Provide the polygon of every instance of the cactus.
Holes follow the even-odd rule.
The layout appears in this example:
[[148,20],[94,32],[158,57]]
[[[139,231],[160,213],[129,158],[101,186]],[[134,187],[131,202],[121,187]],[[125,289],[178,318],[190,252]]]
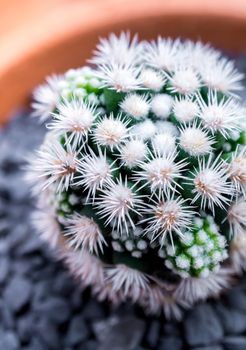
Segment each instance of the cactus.
[[246,255],[238,253],[236,241],[246,232],[246,174],[245,113],[238,94],[241,89],[242,74],[237,71],[233,62],[223,57],[219,51],[198,42],[164,39],[160,37],[153,42],[139,42],[136,36],[131,39],[129,33],[122,33],[119,37],[112,34],[107,38],[100,41],[88,66],[70,70],[63,75],[49,77],[46,82],[34,91],[33,114],[46,122],[48,132],[39,150],[30,158],[27,177],[32,183],[34,193],[38,198],[33,220],[42,237],[54,246],[76,277],[92,287],[93,292],[101,299],[107,298],[117,304],[129,298],[136,301],[148,311],[156,313],[163,310],[166,315],[180,315],[177,308],[194,303],[197,299],[215,295],[230,284],[231,278]]

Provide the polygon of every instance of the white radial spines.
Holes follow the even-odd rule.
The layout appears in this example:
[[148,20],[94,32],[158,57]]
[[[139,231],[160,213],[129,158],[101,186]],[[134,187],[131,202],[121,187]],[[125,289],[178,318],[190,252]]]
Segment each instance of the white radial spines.
[[242,146],[241,151],[239,146],[237,150],[236,150],[230,163],[228,166],[228,173],[233,185],[236,190],[238,194],[242,193],[245,199],[246,197],[246,146]]
[[237,91],[242,90],[242,84],[241,82],[244,77],[244,75],[236,70],[234,62],[230,61],[225,58],[221,57],[212,60],[208,60],[207,62],[203,61],[203,63],[199,68],[199,72],[204,83],[210,88],[228,95],[238,96],[236,94]]
[[192,173],[193,177],[191,181],[194,188],[191,192],[195,195],[192,201],[194,203],[200,200],[201,202],[201,208],[204,209],[207,207],[214,213],[215,206],[225,209],[225,203],[227,206],[230,202],[231,198],[233,194],[231,190],[231,186],[228,181],[228,177],[226,169],[223,161],[220,161],[218,156],[214,161],[213,154],[211,154],[207,162],[204,158],[199,160],[199,165],[197,169]]
[[130,65],[134,65],[138,63],[142,60],[142,55],[141,55],[143,47],[142,43],[139,44],[137,34],[131,39],[129,32],[121,32],[118,38],[114,33],[109,34],[109,39],[101,38],[99,43],[94,53],[94,57],[89,61],[97,65],[106,65],[112,63],[116,64],[120,64],[129,66]]
[[189,123],[198,116],[199,112],[199,108],[198,104],[191,98],[187,97],[180,98],[180,97],[175,99],[175,101],[173,105],[173,112],[175,116],[176,119],[181,123]]
[[219,100],[217,93],[209,90],[207,104],[199,95],[198,100],[200,108],[199,116],[205,128],[209,130],[213,134],[217,133],[217,132],[221,133],[224,138],[228,138],[232,132],[240,129],[239,124],[241,117],[241,112],[238,103],[234,99],[230,98],[223,98]]
[[39,177],[44,179],[44,183],[43,188],[44,189],[54,184],[57,192],[67,191],[69,187],[73,182],[73,180],[78,168],[77,154],[71,149],[70,145],[66,145],[66,149],[62,146],[58,140],[54,139],[47,139],[45,143],[42,145],[37,153],[38,158],[32,171],[34,174],[37,173]]
[[195,124],[190,124],[184,127],[184,126],[180,127],[179,146],[186,152],[191,156],[196,157],[203,156],[210,153],[212,150],[213,139],[209,134],[208,130],[204,129],[203,129],[201,125],[197,125],[197,123],[193,123]]
[[105,225],[109,225],[116,229],[121,233],[124,228],[128,233],[129,227],[135,228],[135,225],[131,215],[134,214],[138,216],[140,215],[139,211],[142,206],[143,200],[142,202],[143,196],[138,194],[134,187],[136,186],[129,187],[126,177],[124,181],[120,178],[115,182],[112,181],[106,188],[101,189],[101,194],[96,199],[96,208],[99,216],[105,220]]
[[186,96],[190,96],[194,94],[198,91],[201,86],[201,82],[199,76],[195,70],[191,67],[187,66],[188,67],[184,67],[180,66],[176,67],[173,74],[172,75],[168,74],[167,75],[169,78],[171,85],[172,86],[168,89],[173,93],[179,93]]
[[228,220],[230,227],[230,232],[231,236],[239,234],[246,234],[246,200],[242,197],[241,197],[234,203],[229,207],[228,212]]
[[95,253],[97,256],[101,252],[103,252],[103,246],[107,245],[103,235],[97,223],[93,219],[86,216],[75,213],[70,217],[65,219],[65,228],[64,232],[68,239],[68,245],[76,250],[83,249],[88,250],[91,254]]
[[106,116],[98,121],[94,130],[93,139],[99,147],[104,147],[102,146],[108,147],[112,150],[119,147],[122,143],[129,135],[129,127],[128,129],[129,120],[128,120],[120,115],[118,115],[115,119],[112,112],[108,118]]
[[153,137],[152,142],[152,147],[155,152],[161,156],[164,156],[172,153],[175,152],[176,146],[176,138],[171,134],[169,130],[165,132],[164,131],[157,134]]
[[146,95],[142,95],[134,93],[130,94],[128,94],[120,104],[121,109],[128,115],[132,117],[137,120],[141,119],[145,119],[149,113],[150,105],[148,101],[148,96]]
[[145,234],[150,235],[152,241],[158,239],[161,246],[165,244],[166,237],[169,236],[173,246],[173,234],[176,234],[181,237],[184,237],[184,232],[188,230],[191,224],[194,214],[193,207],[187,204],[187,201],[181,197],[177,197],[173,194],[174,195],[162,196],[155,199],[151,199],[152,204],[147,204],[145,208],[141,211],[146,217],[140,221],[148,226],[145,229]]
[[32,106],[34,110],[32,114],[33,116],[38,117],[40,118],[41,122],[43,122],[47,120],[51,115],[59,101],[59,86],[62,81],[62,77],[54,75],[47,78],[47,82],[39,86],[34,90],[33,95],[34,101],[32,104]]
[[125,143],[119,150],[119,157],[123,165],[131,169],[132,168],[136,167],[139,163],[145,159],[147,152],[147,146],[141,139],[136,137],[133,137],[128,140]]
[[114,167],[114,162],[109,163],[106,155],[106,151],[102,152],[99,147],[97,156],[92,150],[84,157],[78,161],[78,175],[74,180],[74,184],[79,187],[80,186],[84,186],[85,191],[88,191],[87,199],[91,198],[93,202],[94,201],[97,190],[102,188],[104,186],[109,183],[112,177],[112,173],[118,168]]
[[110,89],[114,90],[118,92],[126,92],[124,93],[131,92],[137,90],[141,88],[141,81],[139,77],[139,69],[131,65],[126,66],[128,65],[109,63],[111,64],[100,66],[100,70],[97,74],[99,78],[100,78],[102,82],[101,86],[102,88],[106,87]]
[[94,121],[98,115],[96,111],[96,107],[92,105],[81,100],[75,99],[70,100],[72,101],[65,100],[57,105],[57,113],[53,113],[53,119],[51,123],[47,124],[48,128],[55,131],[59,135],[67,135],[66,139],[66,143],[71,145],[71,149],[77,149],[82,143],[86,142],[88,138],[88,134],[91,130]]
[[161,37],[158,37],[157,41],[153,41],[145,44],[145,50],[143,58],[147,65],[151,66],[159,70],[163,70],[169,72],[173,70],[180,47],[180,39],[173,41],[171,38],[165,39]]
[[106,269],[106,278],[112,285],[112,289],[116,292],[122,291],[125,298],[131,294],[133,301],[137,301],[141,296],[143,292],[147,292],[149,289],[149,281],[146,275],[141,272],[131,268],[120,264],[115,266],[117,267]]
[[166,195],[171,191],[176,191],[181,187],[177,180],[187,178],[182,174],[187,164],[185,159],[177,161],[176,159],[178,154],[176,150],[168,154],[160,155],[155,149],[154,152],[147,158],[147,162],[141,162],[139,170],[134,171],[134,180],[138,182],[143,182],[142,187],[149,185],[153,193],[158,193],[160,194],[163,190]]

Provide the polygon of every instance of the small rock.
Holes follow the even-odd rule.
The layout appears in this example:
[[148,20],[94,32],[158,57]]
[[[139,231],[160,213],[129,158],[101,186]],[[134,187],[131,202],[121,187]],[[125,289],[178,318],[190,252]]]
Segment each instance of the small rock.
[[166,336],[161,338],[159,345],[157,348],[159,350],[181,350],[183,346],[183,342],[182,342],[181,338],[176,337],[172,336]]
[[36,338],[33,338],[30,344],[26,349],[27,350],[47,350],[47,347],[42,343],[43,342],[39,340],[35,337]]
[[231,291],[230,290],[226,296],[226,300],[229,306],[230,306],[239,310],[244,311],[246,312],[246,292],[245,292],[239,288],[233,288]]
[[151,322],[147,333],[146,340],[149,346],[155,349],[158,342],[160,330],[160,322],[159,322],[155,320]]
[[246,348],[246,336],[233,336],[229,337],[226,337],[223,343],[224,345],[225,350],[245,350]]
[[73,346],[78,344],[86,340],[89,336],[89,332],[84,320],[82,316],[80,315],[76,315],[72,320],[69,326],[66,338],[66,343],[67,345],[71,345]]
[[4,284],[6,281],[9,274],[10,268],[10,263],[8,258],[6,257],[1,257],[0,260],[0,284]]
[[180,334],[180,332],[179,323],[170,321],[165,323],[164,322],[163,329],[163,333],[167,335],[174,335],[179,336]]
[[0,334],[0,349],[3,350],[18,350],[20,349],[20,345],[18,339],[14,333],[10,331],[1,331]]
[[225,306],[221,304],[217,304],[216,306],[216,310],[219,317],[222,325],[226,334],[238,334],[244,332],[246,329],[246,313],[240,312],[240,310],[225,307]]
[[191,350],[224,350],[221,346],[217,345],[210,345],[212,346],[198,347],[190,349]]
[[65,299],[57,297],[51,297],[46,300],[35,305],[35,311],[39,312],[50,320],[58,324],[59,324],[63,323],[69,319],[71,312],[68,302]]
[[[100,348],[99,349],[99,344],[95,341],[93,340],[91,340],[85,343],[83,343],[83,344],[80,348],[79,346],[79,350],[99,350]],[[115,350],[113,347],[111,350]],[[127,350],[129,349],[124,349]],[[110,350],[109,348],[108,350]]]
[[42,280],[35,283],[34,295],[33,296],[32,301],[33,307],[34,309],[38,308],[41,302],[47,299],[47,297],[50,297],[52,289],[52,285],[49,280],[49,279],[45,280]]
[[33,329],[34,321],[32,315],[32,313],[30,313],[17,319],[17,332],[20,340],[25,343],[29,342],[33,333]]
[[11,279],[11,280],[7,286],[3,294],[3,298],[6,302],[10,309],[15,312],[19,312],[30,300],[30,299],[32,292],[32,285],[29,280],[24,277],[16,276],[15,277]]
[[0,301],[0,325],[1,325],[8,329],[13,329],[15,326],[15,320],[13,315],[10,309],[6,303],[2,301]]
[[22,244],[19,248],[18,246],[18,255],[22,255],[21,256],[25,255],[34,254],[40,251],[42,243],[36,234],[32,234],[34,235],[24,242]]
[[105,326],[103,331],[104,333],[104,338],[101,338],[99,350],[106,350],[110,349],[119,350],[132,350],[136,348],[139,344],[143,336],[145,329],[145,323],[144,321],[132,316],[124,316],[126,317],[118,318],[116,322],[116,316],[113,320],[111,319],[106,320],[108,321],[104,321]]
[[66,272],[62,272],[58,274],[55,279],[52,287],[54,294],[58,294],[65,297],[68,297],[72,292],[75,287],[73,282]]
[[92,320],[101,319],[105,317],[105,312],[104,312],[102,304],[97,301],[94,299],[90,299],[86,305],[85,306],[83,313],[84,318],[88,320]]
[[197,305],[194,309],[189,312],[184,322],[184,334],[187,344],[192,347],[204,345],[208,345],[213,343],[218,342],[222,339],[224,334],[223,329],[218,317],[212,308],[209,304],[200,304],[202,305]]
[[60,341],[61,339],[56,326],[52,323],[46,319],[45,318],[40,320],[36,323],[35,328],[35,332],[42,345],[42,342],[45,346],[45,349],[50,349],[55,350],[60,349]]

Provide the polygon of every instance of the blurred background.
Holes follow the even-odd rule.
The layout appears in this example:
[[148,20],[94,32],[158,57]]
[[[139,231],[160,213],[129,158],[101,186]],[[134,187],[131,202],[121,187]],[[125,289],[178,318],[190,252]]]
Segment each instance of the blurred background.
[[122,30],[129,30],[133,33],[139,33],[140,38],[154,39],[157,35],[188,38],[209,42],[236,60],[237,68],[246,73],[246,0],[54,0],[0,0],[0,125],[0,178],[0,350],[135,350],[154,349],[165,350],[246,350],[246,279],[243,275],[239,283],[219,300],[210,300],[185,313],[182,321],[167,321],[162,317],[145,316],[141,309],[127,304],[115,310],[105,303],[98,303],[87,289],[83,291],[70,277],[61,263],[55,261],[54,255],[32,230],[30,218],[35,204],[23,179],[23,169],[27,154],[37,148],[42,141],[45,131],[30,114],[31,93],[34,87],[43,81],[48,74],[63,72],[67,69],[84,65],[99,38],[111,32],[118,33]]
[[11,109],[22,103],[35,85],[44,79],[47,74],[63,71],[68,68],[82,65],[89,56],[99,36],[104,36],[110,32],[117,32],[128,29],[144,38],[152,38],[159,34],[166,36],[192,38],[210,42],[220,48],[230,50],[236,53],[244,51],[246,27],[246,4],[245,0],[151,0],[27,0],[0,0],[0,94],[1,98],[0,117],[3,120]]

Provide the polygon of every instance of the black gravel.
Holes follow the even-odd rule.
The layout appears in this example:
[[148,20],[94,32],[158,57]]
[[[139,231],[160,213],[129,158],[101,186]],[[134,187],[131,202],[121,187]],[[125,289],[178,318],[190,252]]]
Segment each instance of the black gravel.
[[[211,300],[205,303],[201,303],[186,313],[182,322],[166,322],[163,317],[146,317],[137,306],[123,305],[117,309],[113,309],[105,303],[99,303],[90,294],[90,290],[81,291],[61,263],[56,262],[52,253],[33,231],[29,218],[34,206],[27,186],[23,180],[23,168],[25,157],[39,145],[44,135],[44,128],[28,115],[28,111],[23,110],[18,112],[9,124],[0,131],[0,350],[111,350],[142,350],[146,349],[173,350],[246,350],[246,276],[242,276],[239,284],[217,301]],[[242,71],[246,71],[246,61],[245,57],[238,61]]]

